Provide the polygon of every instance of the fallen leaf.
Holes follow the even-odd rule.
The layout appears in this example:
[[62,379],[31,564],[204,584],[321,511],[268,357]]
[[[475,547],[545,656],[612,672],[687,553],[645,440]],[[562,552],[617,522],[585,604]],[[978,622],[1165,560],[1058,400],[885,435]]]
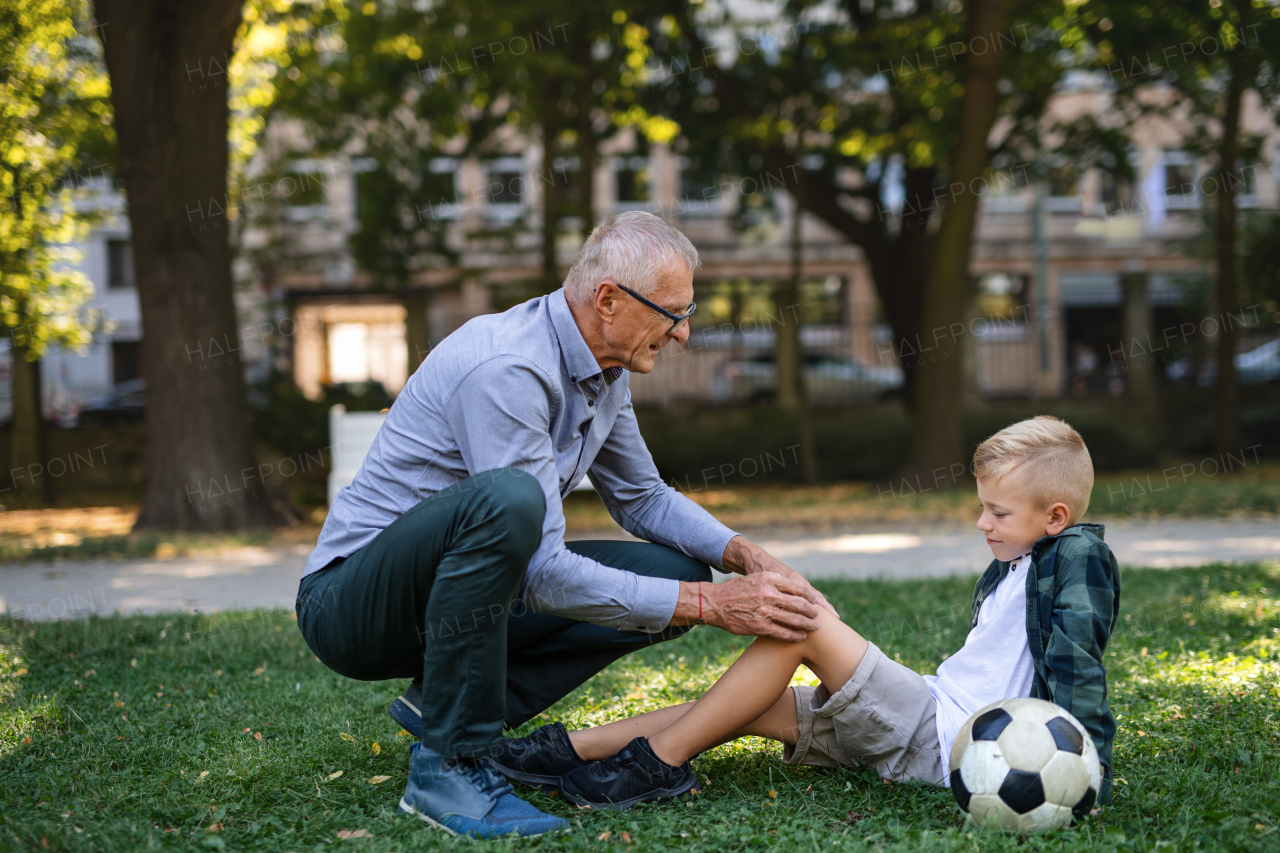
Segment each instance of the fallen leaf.
[[28,674],[29,670],[25,667],[24,667],[17,670],[14,674],[15,677],[24,675]]
[[199,774],[197,778],[201,779],[205,777],[209,774],[209,770],[204,770]]
[[122,701],[117,701],[114,703],[116,708],[117,707],[124,707],[125,703]]
[[224,828],[223,824],[219,821],[212,824],[206,828],[206,832],[218,832],[223,830]]
[[340,777],[343,775],[344,771],[338,770],[329,775],[327,778],[330,782],[331,781]]
[[605,831],[599,835],[597,840],[604,841],[608,841],[611,836],[611,831]]
[[371,747],[374,754],[379,755],[381,750],[380,746],[378,742],[373,742]]
[[368,838],[373,837],[371,832],[365,829],[358,829],[356,830],[339,830],[336,836],[340,839],[345,839]]
[[242,730],[242,733],[249,733],[251,730],[251,728],[247,727]]
[[372,785],[377,785],[389,780],[392,777],[388,775],[377,775],[368,779],[367,782]]
[[776,790],[771,790],[768,792],[768,796],[772,799],[777,799],[777,794]]
[[84,677],[86,678],[96,676],[96,670],[90,669],[84,672],[83,678]]
[[21,742],[25,745],[30,745],[33,741],[32,736],[28,736]]
[[632,839],[628,832],[620,832],[621,839],[628,845],[632,843]]
[[342,732],[340,735],[341,739],[348,741],[355,741],[355,738],[348,733]]
[[252,675],[256,676],[262,674],[266,670],[261,666],[253,671]]
[[122,714],[121,717],[122,720],[127,722],[128,721],[128,717],[127,712],[126,714]]
[[130,666],[134,668],[136,668],[137,664],[137,660],[138,659],[134,658],[130,660]]
[[263,739],[261,732],[255,732],[253,736],[254,736],[255,740],[262,741]]
[[852,822],[860,821],[862,819],[862,815],[858,811],[852,810],[847,813],[846,818],[847,821]]

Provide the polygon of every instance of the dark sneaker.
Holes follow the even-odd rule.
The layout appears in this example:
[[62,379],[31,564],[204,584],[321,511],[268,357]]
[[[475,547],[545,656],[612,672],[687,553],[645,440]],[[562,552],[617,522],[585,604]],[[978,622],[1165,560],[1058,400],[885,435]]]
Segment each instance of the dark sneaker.
[[402,695],[393,701],[389,707],[389,713],[393,720],[416,739],[421,739],[421,698],[422,684],[421,679],[414,679]]
[[576,753],[563,724],[556,722],[539,728],[527,736],[519,738],[503,738],[498,744],[491,762],[495,770],[510,780],[540,787],[549,791],[559,788],[562,776],[570,771],[591,764]]
[[399,804],[399,809],[453,835],[464,835],[478,838],[529,837],[569,829],[569,822],[545,813],[516,796],[510,785],[487,765],[486,760],[466,761],[445,760],[438,752],[416,742],[411,748],[410,769],[405,793]]
[[653,753],[646,738],[638,737],[611,758],[567,772],[561,779],[561,795],[577,805],[614,810],[623,810],[638,804],[683,795],[693,791],[697,780],[688,761],[678,768],[666,764]]

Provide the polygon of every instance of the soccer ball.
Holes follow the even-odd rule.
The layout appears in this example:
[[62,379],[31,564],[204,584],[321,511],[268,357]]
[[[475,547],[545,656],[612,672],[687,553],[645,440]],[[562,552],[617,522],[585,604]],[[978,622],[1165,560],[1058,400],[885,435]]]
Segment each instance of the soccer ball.
[[950,787],[961,810],[979,827],[999,827],[1025,833],[1076,825],[1075,821],[1089,814],[1101,785],[1101,769],[1095,746],[1086,730],[1073,715],[1051,702],[1032,698],[1016,698],[999,701],[980,709],[961,728],[950,754]]

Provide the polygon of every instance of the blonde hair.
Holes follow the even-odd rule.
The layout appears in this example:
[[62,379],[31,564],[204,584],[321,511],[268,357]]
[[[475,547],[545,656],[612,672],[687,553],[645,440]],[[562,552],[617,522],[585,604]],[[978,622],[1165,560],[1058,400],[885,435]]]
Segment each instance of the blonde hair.
[[699,261],[697,250],[684,234],[657,216],[644,211],[629,211],[612,216],[596,227],[585,241],[563,284],[569,301],[579,305],[589,305],[600,282],[607,279],[626,286],[646,297],[653,293],[666,273],[673,265],[682,264],[692,273],[698,269]]
[[1094,480],[1094,473],[1090,455],[1079,433],[1062,420],[1052,416],[1042,415],[1013,424],[992,435],[978,446],[973,457],[973,474],[978,481],[999,481],[1013,474],[1023,494],[1042,509],[1060,501],[1069,508],[1069,523],[1077,523],[1088,509]]

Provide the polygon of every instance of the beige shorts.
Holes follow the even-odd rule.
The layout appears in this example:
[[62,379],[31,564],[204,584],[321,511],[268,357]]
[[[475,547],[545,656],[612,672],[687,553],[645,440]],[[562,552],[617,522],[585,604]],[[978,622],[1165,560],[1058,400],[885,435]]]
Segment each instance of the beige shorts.
[[871,642],[865,656],[847,683],[833,697],[824,686],[793,686],[799,727],[797,744],[784,746],[784,763],[792,765],[873,767],[882,778],[897,781],[914,780],[930,784],[944,784],[946,772],[942,764],[935,720],[935,702],[925,680],[917,673],[885,656],[878,646]]

